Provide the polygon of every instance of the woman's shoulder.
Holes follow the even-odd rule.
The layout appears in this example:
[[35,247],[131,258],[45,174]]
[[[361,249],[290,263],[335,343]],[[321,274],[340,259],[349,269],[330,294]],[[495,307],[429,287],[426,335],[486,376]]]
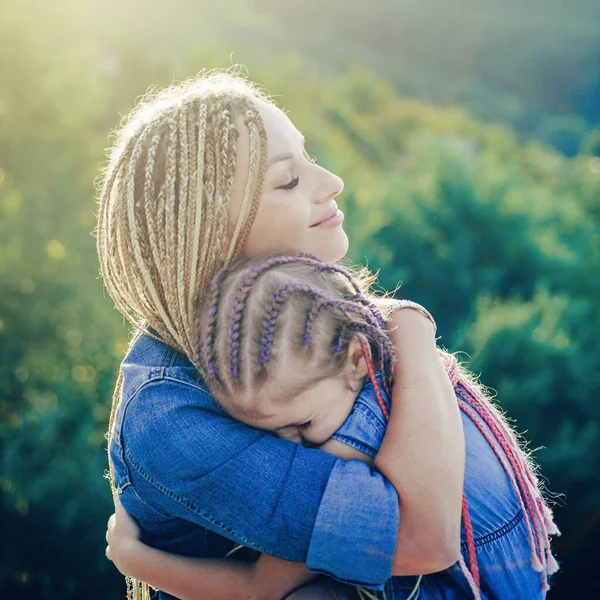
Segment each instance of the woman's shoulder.
[[224,412],[215,402],[197,370],[185,355],[161,341],[145,335],[140,335],[133,343],[121,366],[123,377],[123,386],[116,418],[116,428],[127,430],[130,438],[142,435],[151,430],[162,431],[168,434],[172,431],[171,424],[180,420],[187,411],[194,409],[195,418],[210,421],[213,416],[224,417]]
[[201,394],[210,395],[209,391],[200,374],[196,368],[183,353],[156,338],[143,334],[137,337],[131,346],[121,365],[121,371],[124,378],[123,399],[129,399],[143,392],[143,388],[151,383],[155,385],[163,381],[172,384],[168,387],[194,388]]

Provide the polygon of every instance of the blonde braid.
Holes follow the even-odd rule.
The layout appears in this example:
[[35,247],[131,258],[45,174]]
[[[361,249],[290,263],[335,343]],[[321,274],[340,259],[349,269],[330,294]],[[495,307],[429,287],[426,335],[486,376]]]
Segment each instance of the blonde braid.
[[193,217],[193,239],[191,256],[190,271],[190,294],[188,298],[190,304],[193,302],[196,289],[196,284],[198,277],[198,265],[200,253],[193,250],[200,247],[200,240],[205,229],[204,221],[202,217],[203,211],[203,207],[202,198],[204,190],[204,166],[205,136],[207,124],[207,105],[203,103],[199,107],[198,113],[197,132],[198,130],[195,194],[194,198],[195,202],[195,209]]
[[254,197],[250,207],[250,210],[238,242],[236,251],[233,258],[237,258],[244,246],[257,213],[263,188],[266,173],[268,166],[268,153],[267,136],[263,121],[257,113],[255,113],[254,123],[258,132],[260,149],[259,166],[257,180],[256,180]]
[[[164,321],[168,328],[173,328],[170,316],[167,312],[151,275],[152,269],[146,269],[144,263],[144,256],[149,259],[153,257],[150,231],[148,226],[148,236],[140,235],[135,212],[136,206],[138,211],[147,210],[147,181],[144,182],[144,196],[136,204],[135,189],[135,178],[137,163],[142,154],[143,146],[150,134],[149,130],[140,137],[130,161],[127,178],[127,186],[128,202],[127,202],[129,230],[130,235],[128,237],[132,243],[134,257],[139,275],[143,280],[151,300],[148,299],[143,289],[139,290],[140,312],[144,310],[148,315],[157,316]],[[146,223],[149,217],[146,213]],[[147,170],[143,175],[147,177]]]
[[229,264],[233,257],[238,247],[238,241],[243,227],[247,212],[249,212],[249,206],[253,188],[256,166],[257,142],[257,134],[251,113],[247,110],[246,117],[246,122],[250,134],[249,163],[249,169],[247,181],[243,199],[237,224],[231,239],[230,246],[225,259],[225,264]]
[[[222,132],[218,139],[219,147],[215,149],[215,163],[219,166],[216,170],[216,183],[215,202],[220,215],[223,218],[217,220],[215,235],[218,239],[223,239],[226,237],[228,221],[227,206],[226,200],[229,196],[226,193],[224,183],[226,176],[225,171],[229,162],[228,157],[229,135],[230,113],[230,106],[223,106],[216,115],[220,126],[215,128],[215,133]],[[222,248],[212,248],[215,259],[222,254]],[[240,219],[243,218],[240,214]]]
[[165,259],[162,263],[163,269],[163,277],[166,282],[166,287],[165,291],[175,327],[173,335],[178,347],[182,349],[186,349],[185,338],[185,326],[179,306],[178,291],[178,277],[177,262],[178,256],[177,223],[176,218],[181,197],[177,195],[178,164],[177,157],[177,151],[180,107],[178,105],[170,115],[169,124],[169,130],[165,174],[165,186],[166,190],[165,207]]
[[188,121],[188,106],[184,105],[179,114],[179,184],[178,195],[179,199],[177,217],[177,257],[176,282],[178,294],[179,310],[183,320],[183,333],[185,337],[185,350],[188,355],[193,348],[191,324],[188,318],[189,312],[189,294],[188,290],[189,280],[189,275],[186,269],[186,241],[189,236],[186,225],[188,218],[187,209],[190,177],[189,168]]
[[[240,216],[225,259],[226,265],[238,258],[244,245],[257,213],[265,175],[268,164],[267,159],[267,143],[266,132],[262,120],[255,109],[246,111],[246,122],[250,135],[250,150],[249,173],[243,201],[240,211]],[[259,161],[258,175],[255,181],[256,160]],[[255,187],[254,196],[250,202],[250,197],[253,187]],[[258,145],[260,149],[260,154],[257,158],[256,149]],[[248,209],[248,216],[244,215]]]
[[[216,151],[216,144],[219,136],[216,131],[218,107],[214,104],[209,107],[207,129],[207,134],[205,138],[205,153],[204,160],[205,164],[204,185],[204,191],[206,195],[212,202],[211,210],[205,213],[205,229],[200,254],[209,265],[218,265],[221,261],[221,250],[223,246],[225,235],[217,242],[218,221],[227,220],[227,212],[219,202],[216,193],[216,172],[217,168]],[[211,277],[215,271],[204,269],[200,275],[198,283],[199,289],[205,290]]]
[[[144,175],[144,201],[143,206],[148,235],[150,250],[148,257],[151,261],[150,266],[153,273],[157,271],[160,267],[160,248],[157,233],[157,227],[152,204],[155,192],[154,177],[153,173],[155,164],[156,156],[161,139],[161,135],[157,134],[153,136],[148,149],[146,161],[146,167]],[[164,290],[160,278],[154,278],[153,281],[156,287],[158,297],[157,301],[156,312],[159,318],[164,322],[168,329],[175,329],[166,307],[166,300]]]

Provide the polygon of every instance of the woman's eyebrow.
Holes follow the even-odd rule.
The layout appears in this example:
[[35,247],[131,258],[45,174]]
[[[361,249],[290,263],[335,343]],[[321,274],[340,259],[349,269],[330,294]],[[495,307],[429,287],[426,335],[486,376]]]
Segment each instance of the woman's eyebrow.
[[270,159],[269,162],[269,167],[278,162],[283,162],[281,161],[289,160],[293,158],[293,154],[289,152],[287,152],[275,156]]

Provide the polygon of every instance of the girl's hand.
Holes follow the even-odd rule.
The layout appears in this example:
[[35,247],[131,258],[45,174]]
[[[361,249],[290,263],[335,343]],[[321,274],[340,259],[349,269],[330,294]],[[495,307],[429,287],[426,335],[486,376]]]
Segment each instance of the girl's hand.
[[142,543],[140,540],[141,532],[136,522],[125,510],[120,501],[118,494],[115,492],[113,496],[115,511],[108,520],[107,526],[106,539],[107,543],[106,554],[107,558],[112,561],[120,572],[125,575],[128,575],[128,562],[130,557],[135,554],[137,549]]

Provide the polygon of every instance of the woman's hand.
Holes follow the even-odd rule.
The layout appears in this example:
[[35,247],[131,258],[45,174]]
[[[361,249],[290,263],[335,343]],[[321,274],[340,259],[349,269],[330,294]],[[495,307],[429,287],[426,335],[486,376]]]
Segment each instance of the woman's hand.
[[114,492],[113,497],[115,512],[109,519],[107,524],[106,541],[107,541],[106,554],[107,558],[112,561],[120,572],[125,575],[131,574],[128,570],[129,560],[143,544],[140,540],[141,532],[136,522],[125,510],[120,501],[118,494]]

